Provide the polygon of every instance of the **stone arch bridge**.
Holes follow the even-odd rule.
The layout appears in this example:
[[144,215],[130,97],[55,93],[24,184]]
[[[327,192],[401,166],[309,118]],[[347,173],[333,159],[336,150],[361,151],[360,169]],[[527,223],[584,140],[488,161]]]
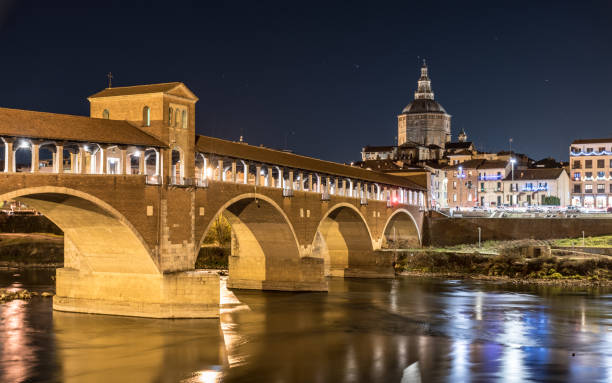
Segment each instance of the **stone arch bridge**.
[[[213,271],[195,270],[195,262],[205,235],[218,215],[223,214],[232,225],[232,250],[230,258],[228,284],[234,288],[293,291],[327,291],[327,276],[354,277],[388,277],[393,275],[391,253],[378,251],[389,246],[420,245],[426,190],[406,179],[275,150],[203,136],[189,135],[193,113],[180,113],[183,123],[164,128],[182,130],[185,143],[180,152],[167,136],[149,134],[148,127],[157,128],[155,109],[145,107],[147,124],[140,129],[132,122],[24,111],[0,108],[0,154],[4,161],[0,175],[0,201],[19,200],[41,212],[62,229],[65,235],[65,265],[57,271],[54,310],[166,318],[189,317],[217,317],[219,313],[219,276]],[[29,167],[18,166],[16,158],[30,155]],[[104,117],[118,114],[110,103],[104,110]],[[183,97],[177,93],[170,96],[175,104]],[[42,148],[53,155],[43,161]],[[166,123],[167,114],[158,118]]]

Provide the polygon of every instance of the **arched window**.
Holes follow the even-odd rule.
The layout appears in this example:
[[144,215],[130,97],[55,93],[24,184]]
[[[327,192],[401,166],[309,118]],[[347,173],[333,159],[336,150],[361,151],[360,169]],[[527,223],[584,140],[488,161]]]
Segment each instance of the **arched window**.
[[105,119],[109,119],[110,115],[109,117],[109,111],[106,109],[105,109],[102,114],[102,118]]
[[150,120],[150,109],[148,106],[144,106],[143,111],[143,125],[146,126],[150,126],[151,121]]
[[168,113],[168,124],[171,125],[172,125],[173,109],[171,108],[169,108]]
[[185,129],[187,128],[187,113],[184,109],[182,112],[182,120],[181,118],[182,124],[182,128]]

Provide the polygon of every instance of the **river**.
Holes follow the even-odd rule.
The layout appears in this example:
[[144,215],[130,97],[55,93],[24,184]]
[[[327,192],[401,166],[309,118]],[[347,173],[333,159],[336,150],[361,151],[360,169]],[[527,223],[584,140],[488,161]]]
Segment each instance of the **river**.
[[[35,297],[29,301],[18,300],[0,304],[0,382],[302,382],[489,382],[493,381],[612,382],[612,291],[608,289],[541,287],[524,287],[482,282],[401,277],[394,280],[331,279],[329,293],[294,293],[224,290],[221,320],[161,320],[53,312],[50,298]],[[0,286],[38,291],[53,290],[52,270],[2,270],[0,274]]]

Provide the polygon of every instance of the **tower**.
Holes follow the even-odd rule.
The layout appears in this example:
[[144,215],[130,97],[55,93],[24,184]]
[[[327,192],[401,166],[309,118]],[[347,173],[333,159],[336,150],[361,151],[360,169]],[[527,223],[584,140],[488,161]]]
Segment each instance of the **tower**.
[[431,87],[431,81],[428,75],[428,68],[424,59],[421,69],[421,75],[417,82],[418,86],[414,96],[414,100],[404,108],[402,112],[398,117],[398,145],[402,145],[408,143],[414,143],[425,146],[435,145],[443,148],[447,142],[450,142],[451,136],[450,130],[451,124],[451,117],[439,103],[434,100],[434,93]]

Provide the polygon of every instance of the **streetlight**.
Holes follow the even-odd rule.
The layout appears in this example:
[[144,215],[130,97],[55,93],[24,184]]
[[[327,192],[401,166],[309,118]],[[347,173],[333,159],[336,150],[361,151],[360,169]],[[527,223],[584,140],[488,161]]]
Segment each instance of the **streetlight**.
[[462,198],[461,188],[462,180],[463,168],[464,167],[460,166],[458,168],[459,174],[458,172],[459,184],[459,199],[457,205],[458,209],[461,202],[461,196]]

